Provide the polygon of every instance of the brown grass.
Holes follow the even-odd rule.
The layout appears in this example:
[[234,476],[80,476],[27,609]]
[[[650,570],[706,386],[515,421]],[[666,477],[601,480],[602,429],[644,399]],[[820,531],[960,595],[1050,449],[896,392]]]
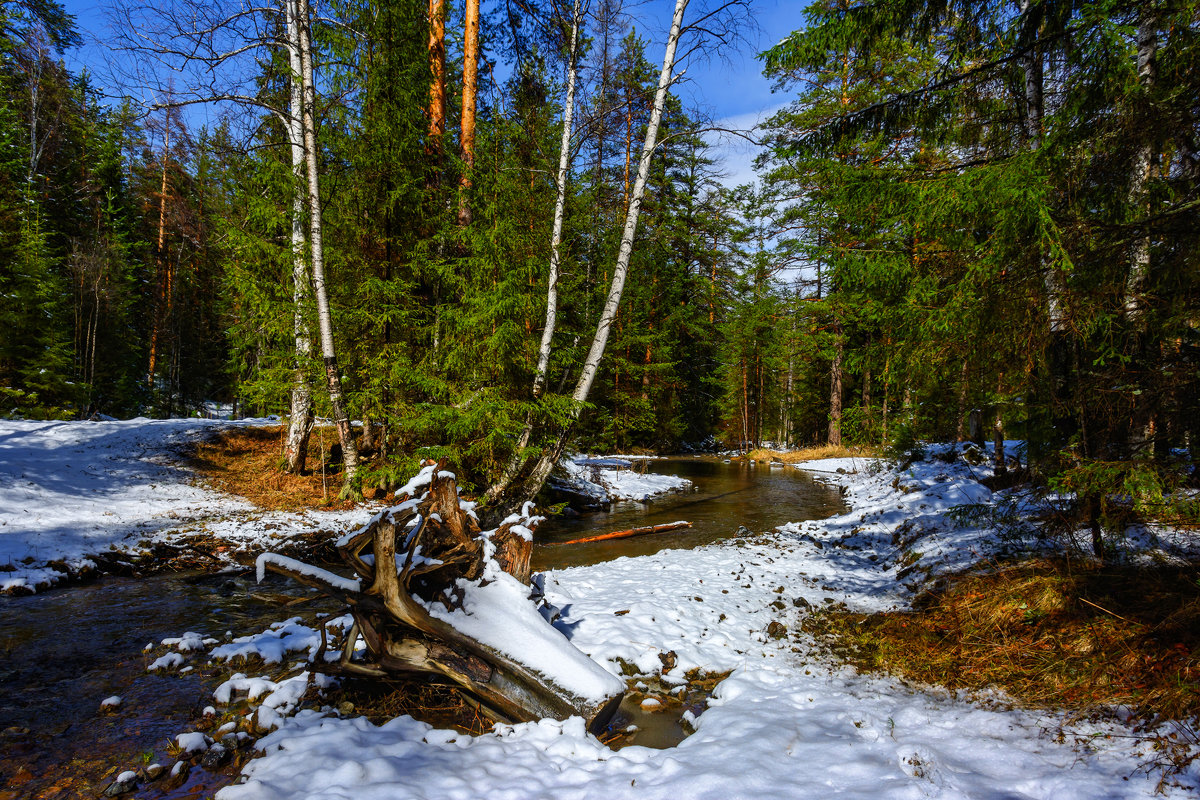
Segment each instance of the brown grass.
[[753,450],[745,455],[744,459],[750,461],[778,461],[790,464],[805,461],[832,458],[847,458],[851,457],[870,458],[877,457],[879,453],[868,447],[850,447],[822,445],[784,452],[761,448]]
[[295,510],[314,507],[351,508],[355,503],[338,499],[342,477],[323,461],[322,454],[328,459],[329,450],[337,441],[336,432],[315,428],[309,446],[308,470],[302,476],[282,473],[285,427],[273,427],[237,428],[220,432],[210,439],[195,445],[190,464],[204,482],[216,489],[242,497],[265,509],[272,510]]
[[807,618],[804,626],[829,648],[864,671],[886,671],[920,683],[975,690],[997,686],[1021,703],[1089,714],[1123,704],[1144,718],[1184,720],[1200,715],[1200,589],[1195,568],[1090,567],[1044,559],[1000,568],[984,574],[960,576],[944,590],[920,597],[915,611],[866,615],[825,611]]

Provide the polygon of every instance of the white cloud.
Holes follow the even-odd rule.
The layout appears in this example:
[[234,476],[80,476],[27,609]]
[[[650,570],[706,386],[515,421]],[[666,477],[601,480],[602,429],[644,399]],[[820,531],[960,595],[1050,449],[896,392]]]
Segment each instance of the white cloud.
[[757,141],[761,135],[755,128],[783,107],[786,104],[776,104],[759,110],[726,117],[716,121],[714,127],[720,129],[707,132],[705,138],[712,148],[710,154],[717,161],[717,166],[726,176],[719,182],[730,188],[757,181],[752,162],[764,149]]

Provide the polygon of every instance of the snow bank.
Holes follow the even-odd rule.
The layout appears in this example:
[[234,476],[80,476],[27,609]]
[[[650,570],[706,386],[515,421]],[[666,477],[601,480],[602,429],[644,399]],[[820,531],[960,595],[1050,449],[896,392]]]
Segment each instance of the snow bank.
[[550,485],[558,490],[588,498],[594,503],[602,504],[610,501],[627,500],[643,501],[659,495],[686,490],[693,485],[691,481],[684,478],[647,472],[643,473],[631,469],[633,463],[629,457],[603,457],[574,456],[563,461],[560,465],[560,474],[551,478]]
[[230,541],[237,547],[261,551],[277,540],[316,530],[344,530],[361,519],[361,511],[263,512],[247,502],[194,484],[194,474],[178,464],[177,448],[197,438],[231,427],[280,424],[278,419],[224,421],[207,419],[139,420],[120,421],[45,422],[0,420],[0,592],[27,592],[51,586],[69,574],[97,566],[87,556],[110,551],[133,552],[156,541],[173,541],[202,532]]

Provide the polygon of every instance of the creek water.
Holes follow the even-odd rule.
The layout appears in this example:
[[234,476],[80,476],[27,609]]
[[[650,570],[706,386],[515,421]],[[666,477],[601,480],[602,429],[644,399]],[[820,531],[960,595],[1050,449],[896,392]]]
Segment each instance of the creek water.
[[[769,466],[764,463],[728,462],[712,457],[653,459],[643,466],[653,472],[678,476],[692,481],[691,489],[643,501],[616,502],[606,511],[598,511],[572,518],[552,517],[538,527],[533,558],[534,570],[541,570],[593,564],[625,556],[649,555],[664,549],[689,549],[738,535],[741,527],[758,534],[788,522],[823,518],[839,512],[844,507],[839,488],[813,480],[813,474],[788,466]],[[566,541],[610,532],[677,521],[690,521],[693,527],[675,531],[586,544],[562,545]]]
[[[0,598],[0,788],[0,799],[35,797],[50,799],[98,795],[118,772],[151,762],[173,763],[166,746],[176,733],[190,731],[201,710],[211,702],[212,681],[192,673],[165,675],[145,672],[151,658],[142,652],[145,645],[192,630],[218,639],[260,631],[286,615],[336,609],[328,600],[314,599],[286,612],[266,596],[304,596],[308,591],[273,575],[256,587],[251,573],[164,575],[142,578],[110,578],[27,597]],[[839,491],[794,468],[724,462],[711,458],[651,460],[647,469],[693,480],[692,489],[643,502],[618,502],[607,511],[547,520],[538,530],[533,559],[536,570],[591,564],[623,556],[645,555],[667,548],[691,548],[737,535],[742,526],[757,534],[789,521],[826,517],[843,508]],[[640,728],[632,743],[661,747],[673,745],[685,736],[677,715],[646,714],[633,701],[622,708],[624,719]],[[563,545],[569,539],[683,519],[694,523],[691,529],[586,545]],[[125,797],[206,797],[230,778],[196,769],[184,785],[166,796],[151,784]],[[101,713],[100,702],[113,694],[123,698],[117,713]]]

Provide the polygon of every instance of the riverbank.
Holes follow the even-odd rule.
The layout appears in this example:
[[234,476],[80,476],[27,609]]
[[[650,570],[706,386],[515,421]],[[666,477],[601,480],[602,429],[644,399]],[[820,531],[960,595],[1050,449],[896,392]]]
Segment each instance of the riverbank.
[[[501,726],[480,735],[438,729],[404,715],[378,726],[352,714],[343,716],[315,701],[256,744],[263,756],[246,765],[242,783],[222,790],[220,800],[266,800],[344,795],[366,798],[522,797],[715,798],[782,796],[873,798],[945,797],[1112,798],[1191,796],[1200,780],[1192,746],[1183,741],[1180,757],[1168,763],[1162,756],[1163,738],[1141,731],[1119,707],[1107,716],[1084,718],[1062,711],[1023,707],[999,691],[974,693],[911,685],[893,677],[859,673],[821,646],[804,627],[819,612],[902,612],[927,587],[1017,546],[1006,532],[978,518],[974,524],[960,514],[964,507],[1033,501],[991,492],[989,468],[934,449],[931,458],[896,468],[861,459],[806,464],[844,487],[851,510],[827,519],[788,525],[766,535],[546,573],[546,598],[562,611],[556,626],[593,659],[636,685],[664,687],[663,707],[691,675],[727,673],[701,712],[684,711],[693,734],[668,750],[634,746],[613,750],[585,732],[578,719]],[[1148,530],[1134,546],[1143,557],[1188,558],[1187,540]]]
[[[205,443],[221,434],[238,436],[239,458],[254,467],[258,483],[273,466],[254,461],[246,443],[278,438],[279,418],[232,420],[201,419],[74,421],[0,421],[0,595],[27,594],[108,574],[137,575],[176,569],[217,570],[249,565],[259,553],[269,550],[310,557],[384,505],[379,501],[320,508],[320,471],[307,478],[310,504],[299,502],[278,485],[248,487],[245,480],[225,480],[233,470],[228,460],[219,460]],[[640,472],[615,464],[591,470],[599,498],[645,498],[686,488],[688,482]],[[313,441],[315,463],[320,445]]]

